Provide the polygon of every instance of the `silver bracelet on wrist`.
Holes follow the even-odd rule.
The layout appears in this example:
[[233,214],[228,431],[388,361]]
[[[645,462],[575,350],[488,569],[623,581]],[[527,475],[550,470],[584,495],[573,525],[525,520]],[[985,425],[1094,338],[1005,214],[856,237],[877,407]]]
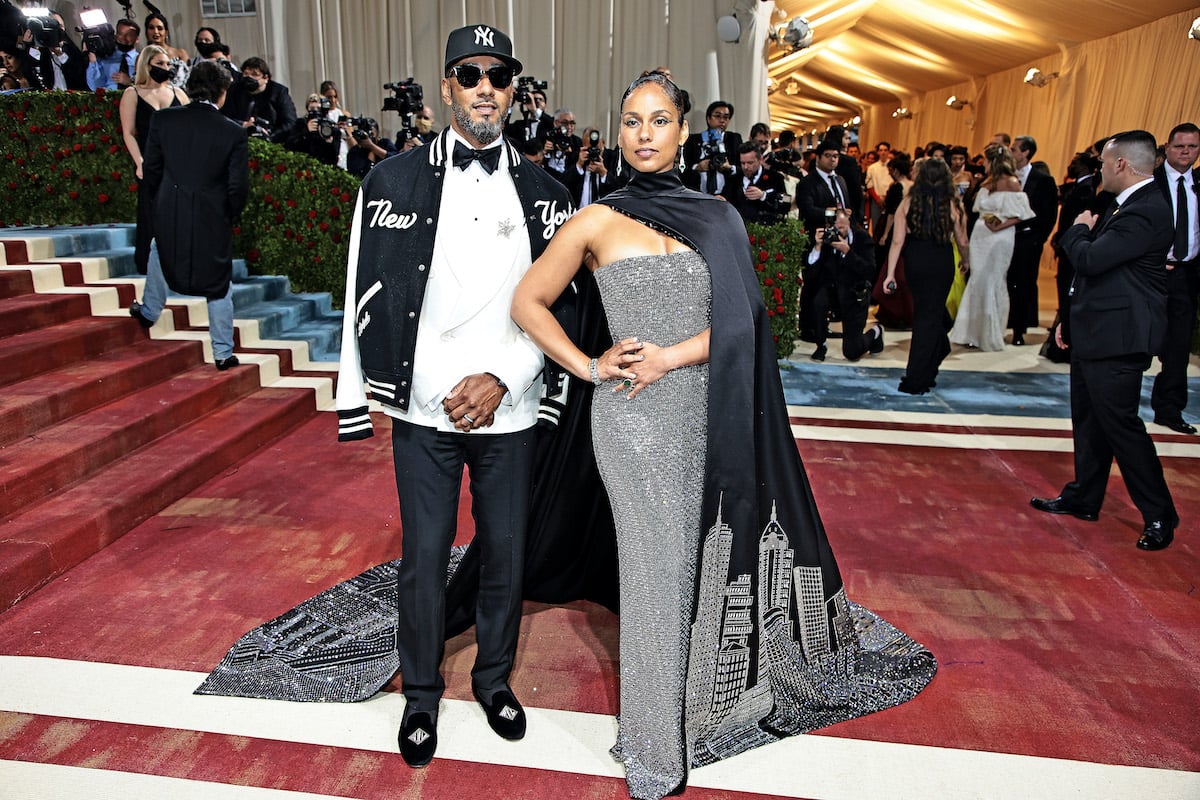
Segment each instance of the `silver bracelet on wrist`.
[[598,365],[598,358],[591,358],[589,365],[590,379],[594,385],[599,386],[602,382],[599,374]]

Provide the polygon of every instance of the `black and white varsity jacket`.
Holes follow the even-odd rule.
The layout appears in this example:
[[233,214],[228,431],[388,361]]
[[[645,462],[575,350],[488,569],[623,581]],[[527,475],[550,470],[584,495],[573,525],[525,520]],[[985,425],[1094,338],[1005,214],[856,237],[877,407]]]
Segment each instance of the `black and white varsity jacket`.
[[[369,173],[360,187],[351,234],[342,340],[342,354],[336,404],[339,420],[338,441],[368,438],[373,435],[363,383],[364,377],[371,397],[386,406],[407,412],[410,400],[418,326],[434,248],[445,170],[452,168],[449,127],[426,146],[383,160]],[[509,172],[521,204],[533,260],[541,254],[558,228],[575,212],[566,188],[541,168],[521,156],[513,145],[505,140]],[[352,374],[355,361],[361,366],[361,374]]]

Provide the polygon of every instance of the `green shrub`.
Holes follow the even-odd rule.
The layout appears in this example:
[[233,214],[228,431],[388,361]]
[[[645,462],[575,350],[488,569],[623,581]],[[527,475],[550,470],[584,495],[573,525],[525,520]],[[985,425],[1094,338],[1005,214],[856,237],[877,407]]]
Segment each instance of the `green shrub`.
[[[6,145],[0,167],[0,222],[1,226],[130,223],[136,220],[137,186],[134,168],[122,141],[118,109],[120,92],[22,92],[0,96],[0,136]],[[287,275],[297,292],[330,292],[337,307],[343,302],[349,235],[359,181],[349,173],[258,139],[249,140],[250,184],[248,202],[234,230],[235,256],[245,258],[251,273]],[[797,329],[799,283],[807,238],[798,222],[791,220],[776,226],[749,225],[748,232],[779,358],[790,356]]]

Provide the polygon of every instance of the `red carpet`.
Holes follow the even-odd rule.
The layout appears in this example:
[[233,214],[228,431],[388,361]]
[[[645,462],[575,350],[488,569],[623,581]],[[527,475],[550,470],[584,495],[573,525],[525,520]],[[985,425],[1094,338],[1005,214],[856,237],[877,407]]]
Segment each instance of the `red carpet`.
[[[823,731],[832,736],[1196,771],[1200,770],[1200,678],[1195,579],[1200,561],[1186,529],[1165,553],[1145,554],[1134,549],[1139,519],[1117,479],[1100,524],[1048,517],[1028,508],[1028,496],[1054,490],[1069,472],[1070,455],[803,441],[801,447],[852,598],[880,613],[932,648],[942,667],[933,684],[912,703]],[[193,492],[0,617],[0,653],[206,671],[243,631],[372,564],[396,556],[399,533],[386,423],[369,443],[335,444],[333,416],[323,414]],[[622,797],[620,780],[439,760],[426,772],[410,773],[397,756],[175,730],[0,713],[0,758],[88,766],[361,797],[483,797],[502,785],[504,797]],[[529,705],[606,714],[616,713],[616,618],[588,603],[559,608],[527,604],[513,688]],[[468,699],[473,643],[468,633],[448,643],[446,666],[449,698]],[[1164,460],[1184,520],[1200,518],[1196,473],[1184,458]],[[688,797],[735,797],[693,788]]]

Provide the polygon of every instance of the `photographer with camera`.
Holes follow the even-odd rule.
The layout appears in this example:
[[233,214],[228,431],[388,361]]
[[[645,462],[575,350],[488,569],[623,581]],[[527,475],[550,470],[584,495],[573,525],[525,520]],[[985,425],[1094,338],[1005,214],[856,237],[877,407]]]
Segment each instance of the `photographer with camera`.
[[605,149],[604,142],[598,129],[590,127],[584,130],[584,137],[574,164],[566,171],[564,182],[570,192],[577,207],[581,209],[603,197],[619,186],[616,176],[616,160],[620,156],[616,150]]
[[544,166],[548,170],[565,185],[570,180],[569,167],[577,162],[583,141],[575,134],[576,120],[572,110],[565,108],[555,110],[553,125],[544,140]]
[[505,136],[517,143],[533,140],[545,141],[553,125],[550,115],[546,111],[547,100],[545,92],[548,84],[544,81],[538,81],[534,76],[523,76],[518,79],[518,83],[514,96],[514,105],[519,105],[522,116],[521,120],[510,120],[505,127]]
[[783,176],[767,167],[761,155],[758,143],[752,140],[741,145],[738,152],[740,171],[739,178],[728,181],[722,194],[738,211],[746,223],[776,224],[787,214],[791,199],[786,195]]
[[[806,286],[810,281],[818,286],[812,305],[816,318],[823,321],[827,317],[831,304],[836,301],[842,320],[842,354],[848,361],[855,361],[868,352],[875,354],[881,352],[884,346],[882,325],[877,324],[868,332],[864,331],[868,314],[872,284],[876,272],[874,242],[866,230],[856,221],[850,209],[840,208],[835,210],[831,223],[816,229],[814,235],[815,244],[807,259],[807,267],[804,274]],[[822,323],[818,328],[817,347],[811,357],[815,360],[825,361],[827,328]]]
[[0,91],[10,91],[22,89],[38,89],[42,88],[37,79],[36,67],[25,51],[10,43],[0,43]]
[[[423,88],[412,76],[402,80],[385,83],[382,88],[392,92],[394,96],[384,98],[382,111],[396,111],[400,116],[400,125],[396,135],[396,141],[400,143],[399,151],[404,152],[420,147],[428,141],[422,131],[432,131],[432,110],[424,104]],[[366,150],[372,149],[367,145]]]
[[[87,85],[92,90],[104,89],[112,91],[132,85],[138,54],[137,45],[141,27],[131,19],[119,19],[116,24],[113,49],[109,50],[109,44],[104,36],[92,34],[92,26],[85,24],[82,50],[87,53],[89,63],[86,72]],[[103,27],[107,28],[107,23],[103,23]]]
[[314,93],[309,95],[306,101],[306,114],[304,118],[298,119],[286,133],[283,144],[288,150],[306,154],[327,165],[337,166],[343,137],[342,131],[338,124],[330,119],[328,113],[331,109],[329,101]]
[[[349,137],[354,142],[347,159],[347,171],[361,179],[379,162],[391,156],[396,155],[398,151],[394,143],[390,139],[380,137],[377,122],[371,118],[351,118],[348,122],[350,129]],[[407,140],[411,142],[420,142],[414,137]]]
[[225,116],[240,123],[252,135],[274,141],[285,139],[297,120],[295,108],[287,87],[271,80],[271,73],[266,61],[258,57],[250,57],[242,63],[240,80],[235,80],[228,90],[226,102],[222,109]]
[[[844,178],[835,172],[841,152],[842,143],[840,137],[833,139],[826,139],[818,145],[813,167],[799,183],[796,190],[795,201],[803,225],[811,240],[817,230],[832,223],[833,209],[848,207],[848,189]],[[825,341],[827,326],[827,314],[818,315],[813,306],[815,297],[822,287],[818,280],[820,273],[814,273],[813,280],[806,276],[800,295],[800,308],[801,338],[807,341]]]
[[26,9],[24,18],[19,25],[19,38],[15,44],[18,49],[24,48],[28,56],[23,71],[31,77],[36,77],[42,88],[50,90],[88,90],[86,77],[87,59],[79,49],[67,36],[65,22],[57,12],[47,12],[43,9]]
[[719,194],[724,189],[727,178],[731,178],[737,174],[736,156],[742,143],[741,135],[726,130],[734,113],[733,105],[719,99],[710,104],[706,111],[707,130],[689,135],[683,149],[683,182],[690,188],[710,194]]

